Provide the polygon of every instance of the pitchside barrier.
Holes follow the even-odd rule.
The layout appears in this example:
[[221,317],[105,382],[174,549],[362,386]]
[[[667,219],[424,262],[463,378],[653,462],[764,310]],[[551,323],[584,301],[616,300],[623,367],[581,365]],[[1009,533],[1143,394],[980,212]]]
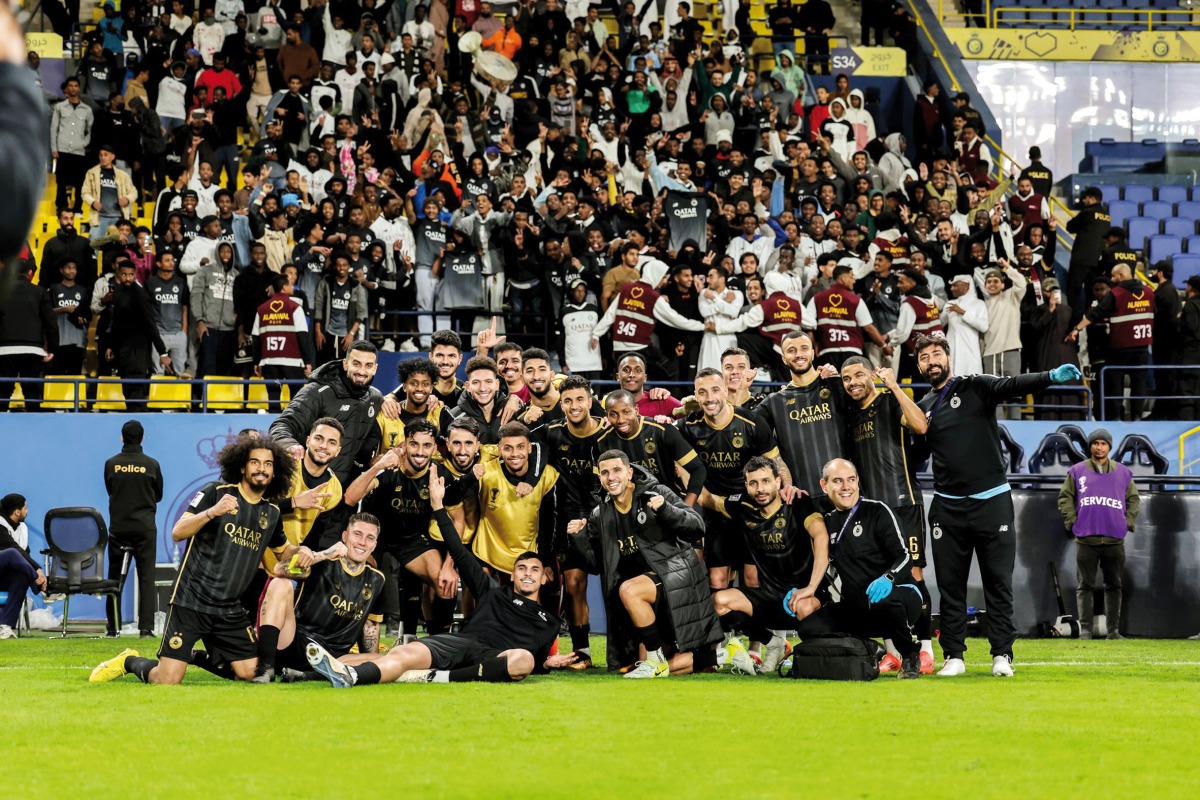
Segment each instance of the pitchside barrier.
[[[170,530],[200,486],[219,477],[215,454],[243,429],[266,430],[272,417],[259,414],[67,414],[0,415],[10,435],[0,474],[0,494],[19,492],[29,499],[30,548],[35,554],[46,545],[41,526],[47,509],[65,506],[93,506],[107,518],[107,499],[102,480],[102,463],[121,449],[120,430],[125,421],[137,417],[145,428],[144,450],[163,465],[165,492],[158,509],[158,560],[166,573],[183,552],[170,540]],[[1128,538],[1124,631],[1132,635],[1165,637],[1190,635],[1200,630],[1200,490],[1200,477],[1200,467],[1200,430],[1191,423],[1106,423],[1118,445],[1130,434],[1142,434],[1167,461],[1167,475],[1138,479],[1143,489],[1143,511],[1136,531]],[[1074,610],[1074,544],[1065,534],[1055,505],[1061,478],[1029,475],[1028,462],[1048,435],[1058,432],[1059,422],[1010,421],[1003,424],[1024,455],[1012,480],[1017,511],[1018,552],[1015,579],[1016,624],[1023,634],[1057,615],[1049,568],[1052,561],[1058,565],[1068,609]],[[103,608],[99,600],[76,598],[72,619],[103,619]],[[590,582],[593,631],[606,629],[595,579]],[[978,571],[972,569],[970,604],[985,609]],[[134,610],[132,580],[125,593],[123,619],[131,619]],[[937,602],[936,578],[930,578],[930,587]],[[61,603],[54,603],[54,612],[61,615]],[[1048,469],[1066,469],[1057,463]]]

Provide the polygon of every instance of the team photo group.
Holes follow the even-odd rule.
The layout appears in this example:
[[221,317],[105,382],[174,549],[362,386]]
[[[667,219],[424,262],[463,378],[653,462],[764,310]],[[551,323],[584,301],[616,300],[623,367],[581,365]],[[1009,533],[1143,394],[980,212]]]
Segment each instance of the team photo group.
[[[720,369],[700,368],[684,404],[647,385],[647,352],[616,353],[619,388],[599,396],[585,376],[556,374],[547,351],[507,344],[492,325],[465,364],[465,383],[455,377],[464,359],[463,341],[449,329],[433,333],[429,354],[400,361],[397,389],[385,396],[372,387],[379,357],[374,345],[360,340],[300,390],[266,432],[246,430],[219,453],[220,478],[201,488],[171,530],[172,540],[187,544],[155,658],[131,648],[95,667],[90,680],[103,683],[131,673],[145,683],[180,684],[190,664],[226,678],[260,683],[322,680],[343,688],[385,682],[517,681],[538,673],[593,668],[587,586],[598,579],[607,616],[606,667],[634,680],[728,670],[750,676],[775,672],[792,648],[787,638],[853,634],[886,642],[879,669],[907,679],[935,672],[931,599],[923,574],[929,558],[936,564],[943,677],[966,673],[967,581],[973,557],[978,559],[987,601],[991,675],[1013,676],[1014,512],[996,420],[998,404],[1080,378],[1074,365],[1006,378],[952,373],[950,345],[940,331],[912,334],[911,354],[931,390],[914,400],[892,372],[860,355],[819,353],[815,334],[798,326],[779,334],[778,355],[790,381],[762,395],[751,392],[756,373],[745,350],[732,346],[719,355]],[[141,453],[142,427],[133,420],[122,431],[127,457],[153,462],[152,469],[122,470],[119,457],[106,466],[106,482],[127,483],[114,496],[114,514],[128,515],[157,498],[138,483],[162,482],[158,464]],[[929,459],[935,494],[927,518],[916,466]],[[291,350],[301,333],[281,332]],[[557,645],[565,622],[571,647]],[[142,616],[138,627],[149,637],[152,623]]]

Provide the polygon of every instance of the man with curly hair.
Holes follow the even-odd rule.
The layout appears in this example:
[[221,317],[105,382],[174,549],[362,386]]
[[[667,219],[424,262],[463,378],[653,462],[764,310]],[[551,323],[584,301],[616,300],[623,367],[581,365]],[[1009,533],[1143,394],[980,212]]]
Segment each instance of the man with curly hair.
[[[172,530],[172,540],[189,542],[172,595],[157,660],[142,658],[136,650],[128,649],[96,667],[89,678],[93,683],[110,681],[131,672],[145,683],[181,684],[188,665],[194,663],[223,676],[248,681],[254,677],[257,661],[257,641],[254,622],[239,601],[268,549],[293,569],[302,570],[323,559],[308,548],[288,544],[279,523],[280,510],[275,502],[286,496],[296,464],[282,445],[256,433],[248,433],[224,448],[219,455],[220,479],[202,487]],[[203,665],[193,658],[193,645],[202,639],[206,650]]]

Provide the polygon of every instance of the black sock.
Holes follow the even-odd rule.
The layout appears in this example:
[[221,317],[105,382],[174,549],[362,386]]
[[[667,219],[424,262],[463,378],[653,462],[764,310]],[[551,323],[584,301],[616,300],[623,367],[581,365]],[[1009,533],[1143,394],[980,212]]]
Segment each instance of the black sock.
[[740,629],[744,629],[746,624],[750,618],[745,612],[737,611],[731,611],[719,618],[721,627],[724,633],[728,635],[734,633]]
[[375,664],[371,662],[367,662],[354,667],[357,677],[355,684],[357,686],[377,684],[381,682],[381,673],[379,667]]
[[583,650],[589,650],[590,646],[590,624],[577,625],[569,627],[572,644],[572,649],[576,652]]
[[922,600],[921,613],[915,622],[914,629],[918,639],[922,641],[932,641],[932,618],[931,610],[932,606],[930,593],[924,580],[916,581],[916,585],[920,592]]
[[144,683],[149,683],[149,672],[160,663],[153,659],[134,656],[130,656],[125,659],[125,668],[127,672],[133,674],[137,677]]
[[753,618],[748,618],[743,627],[751,642],[759,642],[765,644],[769,643],[774,635],[769,628],[754,621]]
[[263,675],[269,669],[274,669],[280,633],[280,629],[274,626],[263,625],[259,627],[258,638],[258,660],[256,670],[256,675]]
[[402,597],[401,608],[401,623],[404,635],[416,636],[418,629],[418,621],[421,617],[421,600],[419,590],[410,596]]
[[196,666],[217,676],[229,680],[236,680],[236,676],[228,663],[214,661],[207,651],[198,650],[194,650],[192,654],[191,665]]
[[486,660],[477,665],[450,670],[447,676],[449,682],[473,682],[477,681],[490,682],[508,682],[512,680],[508,672],[508,665],[506,657],[497,656]]
[[655,622],[651,622],[648,626],[635,628],[637,641],[640,641],[645,647],[647,653],[662,649],[662,642]]
[[696,673],[702,672],[708,669],[717,667],[717,656],[716,649],[711,646],[704,646],[693,652],[693,672]]
[[454,614],[457,603],[457,597],[447,599],[438,597],[432,600],[431,618],[427,623],[427,630],[430,636],[445,633],[449,631],[453,622]]

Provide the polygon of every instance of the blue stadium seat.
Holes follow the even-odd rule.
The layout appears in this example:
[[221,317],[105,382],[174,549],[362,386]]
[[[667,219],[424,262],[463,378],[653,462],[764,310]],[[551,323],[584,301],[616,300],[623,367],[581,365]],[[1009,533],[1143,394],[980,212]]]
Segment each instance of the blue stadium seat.
[[1200,254],[1179,254],[1174,257],[1171,262],[1174,268],[1173,281],[1179,286],[1185,285],[1188,278],[1194,276],[1200,275]]
[[1188,197],[1188,187],[1180,185],[1162,185],[1157,188],[1156,199],[1163,202],[1176,203],[1187,201]]
[[1171,203],[1160,201],[1149,201],[1142,204],[1142,216],[1152,217],[1162,220],[1174,216],[1174,208]]
[[1188,218],[1174,217],[1163,221],[1162,230],[1163,234],[1177,236],[1184,240],[1196,232],[1196,224],[1194,220]]
[[1200,255],[1200,235],[1195,235],[1185,238],[1185,251],[1192,254]]
[[1110,203],[1120,199],[1119,190],[1118,186],[1110,184],[1096,184],[1095,187],[1101,191],[1103,195],[1103,200]]
[[1200,199],[1182,202],[1176,204],[1176,216],[1186,218],[1190,218],[1196,220],[1200,220]]
[[1154,189],[1150,186],[1139,184],[1130,184],[1123,187],[1122,195],[1122,199],[1138,203],[1146,203],[1154,200]]
[[1171,258],[1183,252],[1183,243],[1181,237],[1168,235],[1151,235],[1148,240],[1148,252],[1147,259],[1149,263],[1154,263]]
[[1146,217],[1132,217],[1127,221],[1128,243],[1134,250],[1143,250],[1147,239],[1158,234],[1159,220]]
[[1108,204],[1109,213],[1112,219],[1113,226],[1123,227],[1130,218],[1139,216],[1139,208],[1136,202],[1120,200],[1114,200]]

